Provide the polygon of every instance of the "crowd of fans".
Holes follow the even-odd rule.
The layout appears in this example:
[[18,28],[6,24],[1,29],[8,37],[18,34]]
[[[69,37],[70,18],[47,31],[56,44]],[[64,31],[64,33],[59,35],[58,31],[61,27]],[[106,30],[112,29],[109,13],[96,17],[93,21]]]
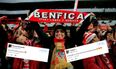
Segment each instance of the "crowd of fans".
[[[5,20],[6,16],[2,16],[1,18],[0,16],[0,69],[116,69],[116,24],[113,26],[112,27],[104,23],[105,24],[100,24],[94,19],[90,19],[91,16],[88,17],[81,25],[75,26],[75,23],[71,23],[71,26],[67,29],[65,25],[64,27],[62,22],[62,24],[57,24],[57,23],[53,26],[52,30],[49,30],[49,28],[45,23],[45,28],[40,27],[39,23],[30,21],[28,20],[19,20],[19,24],[18,22],[15,27],[12,28],[12,29],[7,26],[8,22]],[[64,49],[66,49],[71,48],[76,46],[80,46],[91,43],[99,41],[101,41],[102,40],[106,40],[109,49],[109,53],[93,57],[88,58],[81,60],[69,63],[66,62],[66,58],[65,56]],[[49,59],[47,63],[36,61],[24,59],[16,58],[6,57],[7,43],[13,43],[18,44],[31,46],[38,47],[49,48],[50,50]],[[36,55],[35,53],[34,55]],[[32,56],[31,54],[30,56]]]

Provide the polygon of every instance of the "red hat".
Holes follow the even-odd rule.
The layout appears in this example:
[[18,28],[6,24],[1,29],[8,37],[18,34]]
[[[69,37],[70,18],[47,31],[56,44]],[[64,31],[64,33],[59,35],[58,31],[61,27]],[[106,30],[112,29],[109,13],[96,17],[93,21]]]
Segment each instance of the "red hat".
[[90,42],[96,35],[95,33],[86,32],[84,35],[83,44],[86,44]]

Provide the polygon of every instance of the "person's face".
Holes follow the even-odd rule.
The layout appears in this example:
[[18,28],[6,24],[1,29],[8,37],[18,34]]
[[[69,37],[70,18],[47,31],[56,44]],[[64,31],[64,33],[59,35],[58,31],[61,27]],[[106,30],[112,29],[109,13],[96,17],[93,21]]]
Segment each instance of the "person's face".
[[99,26],[100,30],[102,30],[107,31],[108,27],[106,24],[102,24]]
[[9,40],[12,39],[12,34],[10,33],[8,33],[8,38]]
[[65,32],[61,29],[57,29],[55,32],[55,38],[60,39],[64,39],[65,35]]
[[88,30],[89,30],[93,29],[93,24],[92,23],[88,26]]
[[113,34],[112,33],[108,33],[107,36],[107,40],[113,40]]

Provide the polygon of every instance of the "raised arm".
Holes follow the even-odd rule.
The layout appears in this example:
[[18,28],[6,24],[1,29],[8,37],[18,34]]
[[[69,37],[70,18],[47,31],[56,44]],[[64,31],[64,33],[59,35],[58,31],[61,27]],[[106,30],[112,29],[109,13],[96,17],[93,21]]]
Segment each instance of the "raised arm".
[[50,44],[50,40],[47,34],[43,32],[42,28],[41,28],[37,22],[31,22],[31,24],[34,29],[39,37],[41,44],[45,46],[44,47],[48,48]]

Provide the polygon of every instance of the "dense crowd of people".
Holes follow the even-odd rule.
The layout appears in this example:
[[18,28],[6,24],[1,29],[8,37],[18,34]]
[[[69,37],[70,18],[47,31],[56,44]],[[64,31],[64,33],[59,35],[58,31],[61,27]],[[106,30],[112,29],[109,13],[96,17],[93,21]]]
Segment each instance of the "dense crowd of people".
[[[18,24],[14,27],[12,29],[7,26],[8,22],[7,22],[3,19],[7,18],[5,16],[1,17],[0,18],[0,58],[0,69],[116,69],[116,24],[113,26],[112,27],[104,23],[105,24],[99,24],[97,20],[90,18],[94,15],[91,15],[85,19],[81,25],[75,26],[75,23],[71,23],[71,26],[67,29],[65,25],[64,27],[62,22],[62,24],[59,24],[55,23],[55,24],[52,31],[48,31],[49,29],[49,27],[47,27],[47,25],[44,26],[48,28],[46,28],[42,29],[44,28],[40,27],[39,23],[30,21],[28,20],[20,20]],[[7,43],[13,43],[18,44],[31,46],[38,47],[46,48],[50,49],[50,51],[48,61],[47,63],[43,62],[36,61],[24,59],[16,58],[6,57]],[[64,52],[65,48],[66,49],[72,48],[76,46],[81,46],[87,44],[96,42],[101,40],[105,40],[107,41],[107,45],[109,49],[109,53],[101,55],[88,58],[72,62],[68,63],[66,60],[66,56]],[[36,55],[35,53],[34,55]],[[31,54],[30,56],[32,56]]]

